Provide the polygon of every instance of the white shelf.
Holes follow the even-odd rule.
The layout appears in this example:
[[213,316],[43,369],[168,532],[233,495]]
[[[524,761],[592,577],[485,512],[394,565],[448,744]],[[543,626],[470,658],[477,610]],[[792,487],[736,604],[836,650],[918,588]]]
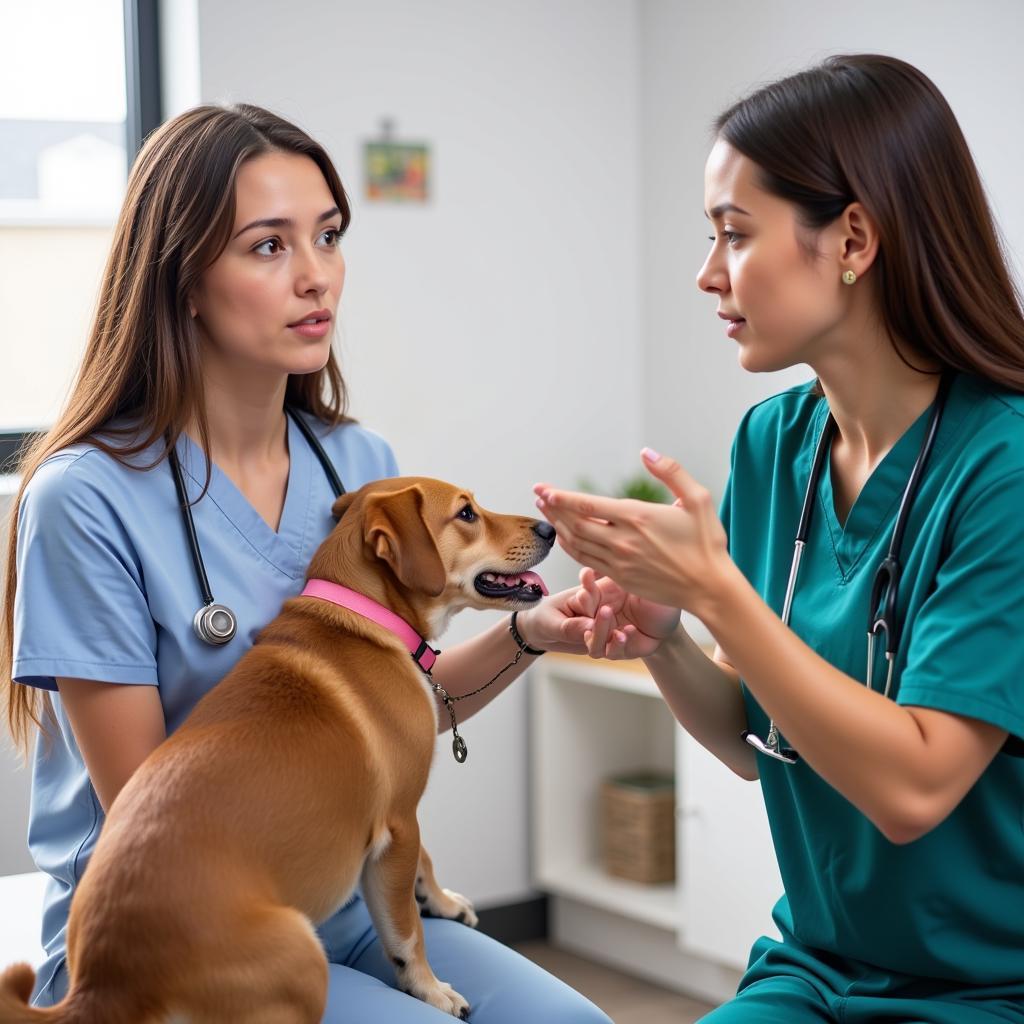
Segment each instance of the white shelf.
[[674,772],[677,725],[641,662],[602,664],[588,659],[549,656],[537,681],[534,704],[535,792],[534,863],[538,884],[546,890],[660,929],[675,940],[680,918],[679,894],[675,884],[647,885],[608,875],[601,864],[600,793],[603,782],[610,777],[634,771]]
[[674,933],[679,925],[678,890],[674,884],[643,884],[610,876],[599,867],[591,864],[557,864],[548,866],[538,874],[538,882],[551,893],[570,897],[580,901]]
[[550,660],[545,667],[549,676],[564,680],[660,699],[661,694],[641,660],[634,660],[612,663],[586,659],[575,655],[550,655]]
[[[662,983],[719,1000],[729,996],[757,935],[774,932],[769,913],[782,890],[758,786],[738,779],[680,728],[641,661],[612,663],[550,654],[532,669],[531,727],[533,866],[536,885],[552,895],[553,940],[593,956],[658,978]],[[676,780],[676,882],[662,885],[645,885],[607,875],[601,863],[600,792],[604,780],[636,769],[672,773]]]

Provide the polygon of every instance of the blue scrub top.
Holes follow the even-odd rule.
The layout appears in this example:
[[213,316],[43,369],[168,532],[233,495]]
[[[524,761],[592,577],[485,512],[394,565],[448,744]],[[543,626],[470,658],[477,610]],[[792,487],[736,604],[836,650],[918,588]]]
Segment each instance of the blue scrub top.
[[[169,465],[165,461],[149,471],[126,467],[91,444],[76,444],[46,459],[28,483],[19,509],[13,675],[16,682],[56,692],[55,677],[75,677],[115,683],[158,686],[168,734],[178,727],[201,697],[232,668],[287,598],[300,592],[311,556],[333,526],[333,491],[313,451],[289,416],[288,422],[289,472],[286,496],[278,531],[274,532],[225,474],[214,464],[208,492],[192,510],[214,600],[233,608],[238,620],[238,634],[224,647],[210,647],[195,636],[191,621],[202,603]],[[28,843],[38,868],[50,875],[41,936],[48,958],[38,973],[37,989],[42,991],[64,959],[66,926],[72,893],[94,849],[104,816],[57,692],[50,693],[60,731],[49,746],[41,736],[35,746]],[[306,415],[346,487],[353,491],[368,481],[399,475],[393,452],[380,436],[354,423],[333,428]],[[184,434],[176,444],[190,500],[201,494],[206,465],[202,450]],[[154,450],[132,458],[136,466],[153,461]]]
[[[909,844],[894,845],[856,808],[803,761],[791,766],[760,756],[760,778],[785,891],[774,912],[780,931],[807,946],[903,975],[1024,988],[1024,761],[1000,752],[951,814],[931,832]],[[963,374],[955,380],[903,540],[899,614],[902,625],[892,695],[899,704],[932,708],[989,722],[1019,737],[1024,729],[1024,397]],[[835,667],[862,682],[866,679],[866,642],[869,596],[876,569],[886,555],[901,496],[925,435],[929,409],[907,430],[870,477],[842,525],[836,517],[829,464],[821,475],[792,608],[791,628]],[[734,443],[732,473],[722,509],[732,557],[758,592],[779,613],[782,607],[800,511],[816,444],[828,414],[826,401],[805,385],[772,398],[747,413]],[[768,731],[768,717],[744,686],[748,726],[763,738]],[[874,667],[875,689],[884,687],[886,663],[880,652]]]

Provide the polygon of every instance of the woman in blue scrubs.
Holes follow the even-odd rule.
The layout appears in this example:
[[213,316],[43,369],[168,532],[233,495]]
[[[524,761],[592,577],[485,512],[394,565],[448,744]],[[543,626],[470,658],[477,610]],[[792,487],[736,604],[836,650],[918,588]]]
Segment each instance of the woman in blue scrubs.
[[[675,492],[673,507],[597,498],[538,485],[539,501],[567,552],[608,579],[588,580],[605,602],[587,639],[596,655],[643,658],[679,722],[736,774],[761,783],[785,890],[773,913],[782,940],[758,939],[736,998],[705,1017],[708,1024],[899,1021],[969,1024],[1024,1020],[1024,762],[1017,758],[1024,722],[1024,319],[972,158],[949,106],[924,74],[895,58],[842,56],[757,91],[721,115],[705,173],[705,209],[715,232],[697,283],[714,300],[744,369],[758,373],[806,363],[817,379],[757,404],[740,423],[720,519],[707,492],[673,460],[645,449],[644,465]],[[946,401],[900,544],[901,577],[890,625],[900,623],[889,696],[884,694],[889,665],[879,648],[868,680],[867,632],[875,573],[887,555],[901,500],[941,394]],[[786,626],[783,615],[797,526],[809,488],[809,526]],[[699,616],[718,644],[709,659],[680,628],[679,608]],[[836,426],[816,480],[811,465],[830,414]],[[763,753],[773,721],[792,764]]]
[[[296,127],[261,108],[201,106],[165,124],[148,139],[132,170],[82,367],[64,413],[27,456],[12,532],[0,661],[10,673],[9,718],[17,740],[35,739],[29,846],[40,869],[50,875],[42,935],[47,958],[38,974],[33,1003],[45,1007],[61,1001],[68,983],[65,943],[68,909],[112,800],[136,767],[251,645],[256,634],[303,585],[305,567],[330,528],[334,494],[312,450],[284,409],[286,398],[316,433],[348,490],[398,471],[385,440],[345,417],[345,385],[330,346],[346,269],[339,245],[349,221],[349,204],[327,152]],[[478,1024],[607,1023],[607,1017],[573,990],[500,944],[456,922],[425,921],[428,956],[436,974],[469,999]],[[331,967],[326,1021],[440,1022],[451,1018],[398,990],[362,900],[358,896],[319,928]],[[238,615],[238,635],[223,647],[208,646],[192,630],[200,599],[164,439],[175,445],[214,597]],[[511,661],[518,649],[505,622],[442,655],[433,675],[451,694],[467,693]],[[519,633],[532,648],[586,652],[575,590],[519,614]],[[526,657],[499,684],[462,705],[461,718],[480,708],[534,659]]]

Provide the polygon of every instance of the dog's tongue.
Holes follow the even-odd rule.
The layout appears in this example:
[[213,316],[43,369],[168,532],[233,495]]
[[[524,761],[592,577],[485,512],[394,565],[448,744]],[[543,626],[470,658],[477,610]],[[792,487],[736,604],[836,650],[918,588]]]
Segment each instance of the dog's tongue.
[[549,592],[543,581],[539,575],[530,571],[519,574],[522,582],[528,586],[533,585],[539,586],[543,595],[547,596]]

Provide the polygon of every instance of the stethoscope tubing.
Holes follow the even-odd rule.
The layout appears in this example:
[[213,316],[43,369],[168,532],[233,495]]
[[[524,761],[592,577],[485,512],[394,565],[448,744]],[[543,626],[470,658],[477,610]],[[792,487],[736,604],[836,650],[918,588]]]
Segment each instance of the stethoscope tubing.
[[168,453],[180,508],[183,514],[183,522],[195,575],[201,594],[204,606],[214,603],[213,597],[201,552],[191,508],[185,487],[182,469],[176,452],[172,446]]
[[[867,632],[868,646],[865,686],[873,689],[873,665],[877,635],[884,632],[886,640],[887,677],[883,695],[888,697],[891,689],[900,626],[897,607],[898,588],[902,566],[899,559],[903,538],[917,492],[933,449],[953,378],[952,373],[944,373],[940,381],[923,442],[902,495],[887,555],[876,571],[872,585]],[[837,425],[830,411],[822,429],[815,451],[801,509],[781,616],[782,624],[789,627],[792,607],[801,561],[808,537],[812,512],[822,471]],[[779,730],[772,719],[766,740],[749,731],[743,733],[743,738],[762,753],[789,764],[794,764],[799,759],[796,751],[782,746]]]
[[[199,639],[214,646],[220,646],[230,641],[237,631],[237,618],[231,608],[215,602],[202,555],[191,506],[186,491],[183,472],[175,449],[170,445],[167,456],[171,469],[196,580],[204,603],[197,611],[193,620],[193,628]],[[285,405],[285,411],[295,423],[317,458],[328,480],[336,499],[346,492],[341,480],[322,445],[311,428],[297,411],[289,405]]]

